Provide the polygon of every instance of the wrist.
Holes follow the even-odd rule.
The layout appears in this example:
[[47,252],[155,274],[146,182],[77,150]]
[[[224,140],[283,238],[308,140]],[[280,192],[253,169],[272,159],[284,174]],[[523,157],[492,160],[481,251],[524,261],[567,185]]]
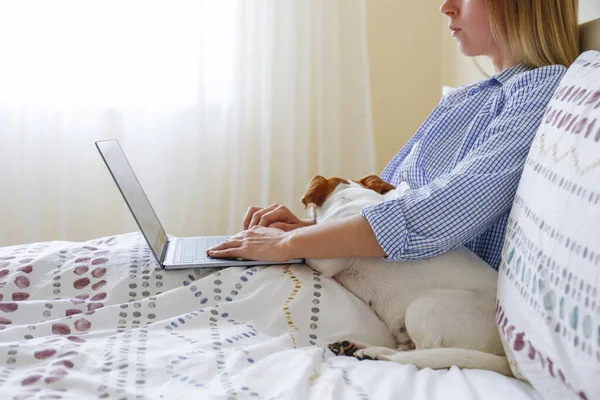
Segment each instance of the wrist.
[[301,251],[299,251],[297,230],[288,231],[285,239],[283,243],[284,249],[284,254],[286,254],[286,259],[291,260],[297,258],[301,258]]

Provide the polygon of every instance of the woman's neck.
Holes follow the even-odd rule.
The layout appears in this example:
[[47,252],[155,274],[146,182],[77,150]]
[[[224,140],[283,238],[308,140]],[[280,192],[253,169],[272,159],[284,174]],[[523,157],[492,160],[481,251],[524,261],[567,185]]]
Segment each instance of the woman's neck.
[[519,64],[519,62],[513,58],[507,57],[495,56],[491,56],[492,60],[496,73],[498,73],[502,72]]

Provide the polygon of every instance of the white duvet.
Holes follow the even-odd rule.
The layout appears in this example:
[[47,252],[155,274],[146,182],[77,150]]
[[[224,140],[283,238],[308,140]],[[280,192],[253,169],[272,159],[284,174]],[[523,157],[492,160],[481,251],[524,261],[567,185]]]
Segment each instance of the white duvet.
[[339,339],[356,339],[379,345],[393,345],[392,337],[368,307],[332,280],[323,278],[306,266],[211,269],[163,271],[153,260],[141,236],[136,233],[94,240],[85,243],[55,242],[0,248],[0,399],[84,399],[88,398],[133,399],[248,399],[506,399],[538,399],[532,388],[523,383],[492,372],[453,368],[448,371],[418,370],[414,367],[379,361],[361,361],[348,357],[335,357],[325,345]]

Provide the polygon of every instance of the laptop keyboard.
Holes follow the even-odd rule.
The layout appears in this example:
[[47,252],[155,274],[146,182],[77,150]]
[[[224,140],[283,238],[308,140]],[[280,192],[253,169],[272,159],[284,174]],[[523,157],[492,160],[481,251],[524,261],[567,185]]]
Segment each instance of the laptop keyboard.
[[175,262],[182,264],[211,263],[218,263],[223,260],[207,257],[206,253],[206,249],[211,248],[224,241],[229,237],[225,236],[219,236],[217,237],[206,237],[192,238],[178,239],[176,245],[176,255]]

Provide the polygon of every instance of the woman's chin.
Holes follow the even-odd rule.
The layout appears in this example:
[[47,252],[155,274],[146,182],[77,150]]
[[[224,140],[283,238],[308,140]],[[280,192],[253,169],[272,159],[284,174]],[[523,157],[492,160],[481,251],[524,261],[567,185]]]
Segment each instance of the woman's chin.
[[469,57],[475,57],[480,56],[483,54],[481,52],[475,51],[467,46],[465,46],[460,42],[458,42],[458,48],[459,50],[464,56]]

